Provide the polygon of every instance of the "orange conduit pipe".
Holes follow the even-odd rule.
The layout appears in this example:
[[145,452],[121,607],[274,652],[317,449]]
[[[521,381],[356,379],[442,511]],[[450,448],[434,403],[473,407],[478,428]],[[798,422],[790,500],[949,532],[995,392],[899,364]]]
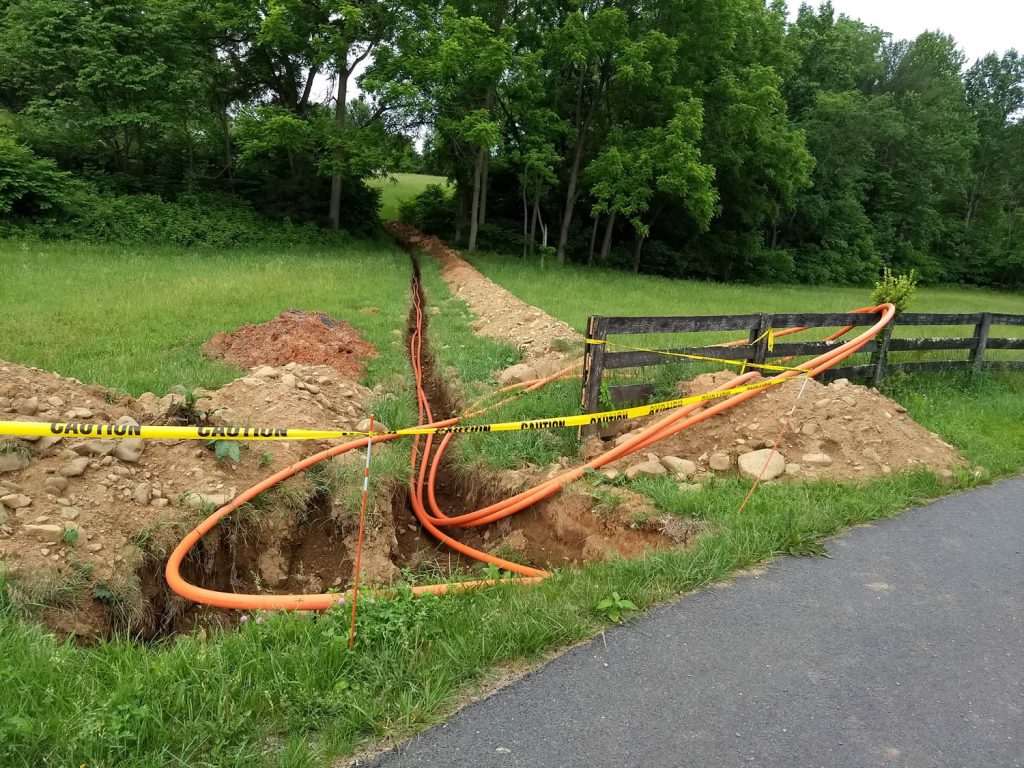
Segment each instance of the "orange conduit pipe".
[[[432,456],[434,435],[426,435],[420,452],[421,436],[414,437],[410,461],[411,506],[421,525],[441,542],[464,555],[524,576],[519,582],[533,582],[548,576],[548,572],[502,559],[472,548],[441,531],[442,527],[470,527],[500,520],[551,496],[592,469],[596,469],[649,446],[743,402],[766,390],[760,388],[732,396],[705,407],[696,403],[676,410],[643,430],[629,440],[578,467],[505,500],[462,515],[448,517],[440,510],[434,491],[439,464],[454,435],[446,433]],[[329,448],[280,471],[247,490],[206,518],[178,544],[169,558],[164,572],[171,589],[188,600],[222,608],[244,610],[322,610],[332,607],[341,596],[336,593],[308,595],[256,595],[222,592],[193,585],[180,574],[182,562],[194,545],[222,519],[273,486],[322,461],[374,443],[394,440],[398,435],[376,435]],[[472,410],[466,416],[434,422],[422,376],[423,315],[418,292],[413,293],[415,323],[410,336],[410,353],[416,385],[419,426],[451,427],[467,416],[476,416],[528,391],[532,391],[571,372],[576,365],[547,377],[501,389],[497,392],[522,391],[486,408]],[[781,381],[804,375],[813,377],[861,350],[894,318],[896,308],[889,303],[860,309],[855,312],[881,312],[881,319],[854,338],[798,367],[803,371],[787,371],[773,378]],[[438,594],[494,583],[490,579],[413,587],[413,594]],[[760,374],[753,372],[735,376],[716,391],[742,385]],[[850,326],[828,337],[833,340],[851,330]],[[805,330],[798,328],[781,331],[777,335]]]

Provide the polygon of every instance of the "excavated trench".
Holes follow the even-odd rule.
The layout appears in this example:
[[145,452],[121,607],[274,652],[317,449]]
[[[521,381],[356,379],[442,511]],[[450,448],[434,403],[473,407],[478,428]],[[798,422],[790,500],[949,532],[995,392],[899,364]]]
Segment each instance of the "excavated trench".
[[[183,563],[182,574],[190,581],[211,589],[251,593],[316,593],[349,587],[353,576],[354,543],[358,522],[352,507],[309,479],[298,479],[272,492],[278,503],[240,509],[196,544]],[[445,532],[476,549],[544,569],[567,567],[610,556],[637,557],[646,551],[685,543],[696,534],[696,528],[666,530],[640,497],[617,488],[615,509],[606,508],[607,498],[580,492],[565,492],[492,525],[479,528],[452,528]],[[193,604],[170,592],[163,575],[168,552],[184,531],[167,529],[156,541],[145,542],[142,561],[133,574],[137,584],[124,586],[104,602],[108,626],[147,641],[211,625],[236,623],[239,613]],[[408,486],[377,487],[375,535],[368,536],[363,555],[363,579],[370,581],[404,577],[438,579],[479,569],[479,563],[446,547],[422,529],[411,509]],[[447,453],[440,465],[435,486],[439,506],[450,517],[505,499],[522,488],[503,475],[455,467]],[[436,420],[459,414],[463,399],[440,372],[429,343],[429,312],[422,312],[422,381]],[[415,253],[408,249],[412,265],[411,287],[424,311],[428,306]],[[409,308],[406,342],[417,326],[416,305]],[[384,565],[367,574],[367,561]],[[521,477],[518,482],[532,484],[540,478]],[[405,451],[407,442],[391,448]]]

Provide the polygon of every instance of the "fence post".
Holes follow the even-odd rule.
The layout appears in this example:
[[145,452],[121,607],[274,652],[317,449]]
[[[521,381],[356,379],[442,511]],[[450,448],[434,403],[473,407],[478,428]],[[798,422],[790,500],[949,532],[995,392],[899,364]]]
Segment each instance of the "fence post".
[[971,351],[970,361],[973,366],[973,371],[980,371],[984,365],[984,358],[987,346],[991,323],[991,313],[985,312],[981,315],[981,320],[976,326],[975,331],[976,347]]
[[752,358],[747,359],[747,363],[764,364],[767,358],[768,344],[767,332],[771,326],[773,315],[761,313],[756,327],[751,330],[748,341],[748,345],[756,343]]
[[873,360],[875,367],[872,382],[872,386],[876,389],[880,389],[884,379],[890,342],[899,316],[898,313],[892,320],[883,330],[880,339],[876,337],[877,348]]
[[[581,409],[583,413],[594,413],[600,411],[600,401],[601,383],[603,372],[603,363],[606,350],[604,344],[591,344],[587,343],[584,349]],[[586,339],[605,341],[607,337],[607,318],[599,316],[590,316],[588,320]],[[581,428],[580,435],[585,436],[592,431],[586,428]]]

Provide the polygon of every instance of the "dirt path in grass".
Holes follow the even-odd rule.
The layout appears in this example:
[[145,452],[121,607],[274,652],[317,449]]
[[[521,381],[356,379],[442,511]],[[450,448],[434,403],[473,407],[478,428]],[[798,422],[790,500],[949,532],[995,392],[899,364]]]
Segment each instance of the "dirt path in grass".
[[[524,361],[543,375],[551,365],[564,365],[574,361],[582,336],[566,323],[525,302],[485,276],[465,261],[457,250],[451,248],[439,238],[421,233],[413,227],[399,222],[389,222],[384,226],[399,243],[429,253],[441,262],[443,276],[455,296],[467,302],[478,319],[471,325],[478,334],[516,346],[523,353]],[[567,356],[568,349],[573,349],[573,359]]]

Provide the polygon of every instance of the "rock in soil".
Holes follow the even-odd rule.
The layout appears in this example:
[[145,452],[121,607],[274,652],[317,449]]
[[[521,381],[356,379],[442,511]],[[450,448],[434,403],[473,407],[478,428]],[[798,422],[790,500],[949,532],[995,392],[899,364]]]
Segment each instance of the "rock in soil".
[[732,465],[732,459],[729,454],[721,453],[713,453],[708,460],[709,466],[712,470],[720,472],[728,471]]
[[13,472],[26,468],[30,462],[30,458],[25,452],[18,450],[0,453],[0,473]]
[[786,466],[784,457],[771,449],[762,449],[739,455],[738,460],[738,467],[742,476],[753,478],[758,477],[764,468],[764,474],[760,476],[766,481],[772,480],[784,474]]

